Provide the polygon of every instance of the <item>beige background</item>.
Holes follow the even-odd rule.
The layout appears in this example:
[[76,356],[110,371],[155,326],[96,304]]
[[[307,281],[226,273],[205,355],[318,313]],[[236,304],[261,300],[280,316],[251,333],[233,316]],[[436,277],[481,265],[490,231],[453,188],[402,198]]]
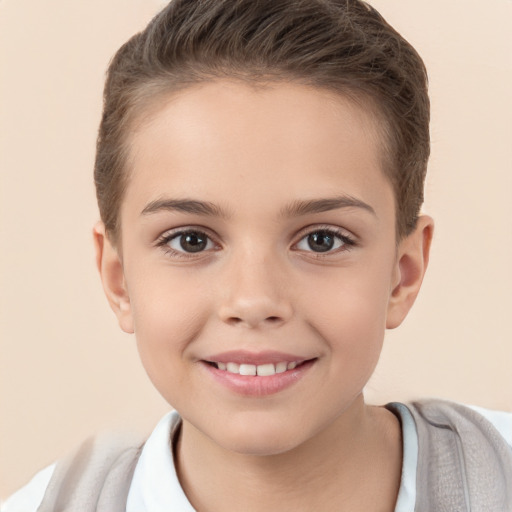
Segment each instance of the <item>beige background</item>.
[[[95,134],[100,114],[103,73],[111,54],[133,33],[142,27],[163,3],[156,0],[0,0],[0,168],[0,294],[1,298],[0,323],[0,496],[6,496],[36,472],[93,432],[122,426],[148,432],[168,407],[151,386],[139,364],[133,338],[120,332],[104,298],[94,265],[90,230],[97,217],[92,180]],[[371,2],[417,47],[429,67],[433,108],[432,137],[433,153],[428,177],[426,210],[436,218],[437,227],[431,265],[422,293],[412,313],[400,330],[389,333],[380,365],[367,388],[367,398],[376,403],[425,396],[439,396],[493,408],[512,410],[512,175],[512,39],[512,1],[506,0],[376,0]]]

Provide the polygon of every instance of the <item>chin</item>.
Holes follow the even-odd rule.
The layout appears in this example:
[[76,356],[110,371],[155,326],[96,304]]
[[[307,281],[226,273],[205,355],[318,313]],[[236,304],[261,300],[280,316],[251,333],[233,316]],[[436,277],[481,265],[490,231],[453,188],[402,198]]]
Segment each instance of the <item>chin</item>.
[[297,444],[288,440],[284,441],[280,439],[272,438],[266,436],[262,436],[258,439],[230,439],[223,447],[235,453],[242,455],[262,457],[279,455],[290,451],[297,447]]
[[289,425],[284,425],[280,422],[272,422],[257,420],[239,424],[231,423],[229,427],[223,430],[221,436],[213,440],[225,449],[242,455],[255,456],[269,456],[278,455],[292,450],[306,441],[308,437],[304,428],[293,428]]

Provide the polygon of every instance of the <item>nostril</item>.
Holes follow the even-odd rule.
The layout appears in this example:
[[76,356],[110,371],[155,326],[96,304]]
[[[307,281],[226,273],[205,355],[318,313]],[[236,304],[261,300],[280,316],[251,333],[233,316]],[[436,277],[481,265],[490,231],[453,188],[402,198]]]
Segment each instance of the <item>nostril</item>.
[[[226,320],[228,324],[234,325],[238,325],[244,323],[252,324],[253,323],[258,323],[256,322],[252,322],[249,320],[245,320],[242,318],[234,316],[230,317]],[[278,316],[270,316],[265,318],[264,322],[266,322],[269,324],[279,324],[282,320],[282,318]]]

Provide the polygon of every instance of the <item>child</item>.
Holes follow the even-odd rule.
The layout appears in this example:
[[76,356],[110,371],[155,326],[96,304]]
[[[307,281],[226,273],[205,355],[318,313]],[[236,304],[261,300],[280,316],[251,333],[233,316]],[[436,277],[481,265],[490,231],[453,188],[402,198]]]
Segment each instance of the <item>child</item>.
[[177,411],[165,416],[144,444],[86,443],[76,455],[51,467],[5,506],[6,512],[17,509],[16,500],[30,500],[30,510],[225,511],[297,510],[301,511],[512,510],[511,415],[485,412],[436,401],[373,407],[365,404],[362,391],[377,362],[386,328],[397,328],[413,304],[427,266],[434,222],[420,212],[429,146],[426,71],[417,53],[371,8],[357,0],[173,0],[145,29],[122,47],[111,64],[105,90],[105,107],[98,140],[95,179],[102,222],[94,228],[97,258],[105,292],[123,330],[135,333],[142,361],[155,387]]

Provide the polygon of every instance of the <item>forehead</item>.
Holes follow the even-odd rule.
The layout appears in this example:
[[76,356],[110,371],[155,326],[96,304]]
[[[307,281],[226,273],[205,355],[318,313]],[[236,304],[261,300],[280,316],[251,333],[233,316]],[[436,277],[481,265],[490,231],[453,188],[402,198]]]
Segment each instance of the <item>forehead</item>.
[[130,138],[129,183],[122,210],[130,205],[142,210],[147,202],[165,194],[181,197],[196,197],[226,204],[236,196],[248,207],[264,197],[278,208],[283,201],[301,198],[347,194],[374,202],[390,194],[382,194],[383,187],[390,192],[390,186],[383,173],[381,142],[377,123],[371,109],[367,110],[345,97],[329,91],[292,83],[280,83],[257,88],[236,81],[217,81],[191,87],[153,103]]

